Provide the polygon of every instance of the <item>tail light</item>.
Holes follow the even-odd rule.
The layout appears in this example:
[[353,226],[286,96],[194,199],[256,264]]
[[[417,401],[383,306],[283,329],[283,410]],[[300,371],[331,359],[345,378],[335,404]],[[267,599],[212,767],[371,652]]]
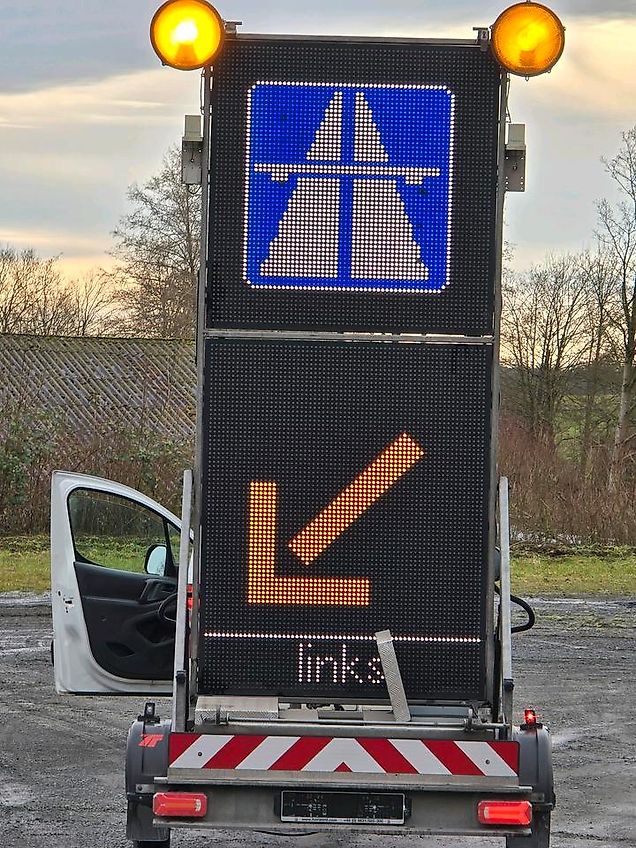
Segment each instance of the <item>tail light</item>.
[[528,801],[485,800],[478,803],[478,819],[481,824],[488,825],[504,825],[527,826],[531,824],[532,818],[532,804]]
[[193,604],[193,584],[189,583],[187,586],[187,609],[192,612]]
[[154,794],[153,801],[153,813],[158,816],[167,817],[185,817],[200,818],[205,816],[207,811],[207,796],[203,793],[175,792],[163,792]]
[[520,726],[524,730],[539,728],[543,727],[542,723],[538,721],[537,712],[533,709],[524,709],[524,723]]

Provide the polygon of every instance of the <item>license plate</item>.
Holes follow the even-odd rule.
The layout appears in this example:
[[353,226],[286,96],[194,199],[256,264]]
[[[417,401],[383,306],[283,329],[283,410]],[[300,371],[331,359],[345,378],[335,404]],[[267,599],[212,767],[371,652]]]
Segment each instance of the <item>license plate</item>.
[[315,791],[295,791],[283,790],[281,794],[281,822],[372,824],[399,825],[404,824],[406,815],[406,799],[404,794],[398,793],[325,792]]

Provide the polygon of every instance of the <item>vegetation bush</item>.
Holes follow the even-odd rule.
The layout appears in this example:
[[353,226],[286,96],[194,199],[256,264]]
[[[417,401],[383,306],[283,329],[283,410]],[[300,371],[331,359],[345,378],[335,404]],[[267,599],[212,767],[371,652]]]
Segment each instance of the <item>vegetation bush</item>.
[[0,526],[2,535],[32,534],[48,532],[50,505],[50,481],[53,470],[60,469],[104,477],[130,486],[143,492],[179,514],[183,469],[193,466],[193,440],[171,440],[142,426],[126,428],[120,422],[101,418],[93,433],[77,433],[64,421],[53,421],[51,417],[31,410],[26,406],[2,409],[0,418]]
[[608,487],[609,447],[598,446],[584,469],[559,442],[544,435],[537,435],[520,419],[505,414],[501,420],[500,441],[500,471],[510,479],[510,500],[511,522],[519,541],[546,544],[571,544],[592,543],[636,545],[636,503],[633,478],[625,475],[614,488]]

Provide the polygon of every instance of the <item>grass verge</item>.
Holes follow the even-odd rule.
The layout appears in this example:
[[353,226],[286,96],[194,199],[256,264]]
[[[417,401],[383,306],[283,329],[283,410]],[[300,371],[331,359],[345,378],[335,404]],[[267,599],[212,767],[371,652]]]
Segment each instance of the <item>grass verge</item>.
[[[636,548],[617,547],[573,548],[548,549],[512,546],[512,589],[515,594],[523,596],[549,595],[554,596],[575,596],[581,594],[629,595],[636,594]],[[0,591],[44,592],[50,588],[50,560],[48,535],[24,537],[0,537]],[[143,566],[143,554],[133,546],[120,543],[116,540],[107,540],[91,551],[91,558],[102,564],[127,570],[140,570]]]
[[511,554],[512,590],[517,595],[536,596],[540,595],[561,596],[576,596],[582,594],[607,595],[627,595],[636,594],[636,548],[624,547],[597,547],[589,548],[579,547],[555,549],[538,548],[533,550],[526,547],[519,548],[513,547]]
[[[50,555],[48,535],[0,537],[0,592],[16,591],[41,593],[50,589]],[[87,558],[97,563],[117,569],[142,572],[146,546],[115,539],[84,539]]]
[[50,564],[49,537],[44,535],[23,537],[6,537],[0,538],[0,592],[15,591],[40,593],[50,589]]

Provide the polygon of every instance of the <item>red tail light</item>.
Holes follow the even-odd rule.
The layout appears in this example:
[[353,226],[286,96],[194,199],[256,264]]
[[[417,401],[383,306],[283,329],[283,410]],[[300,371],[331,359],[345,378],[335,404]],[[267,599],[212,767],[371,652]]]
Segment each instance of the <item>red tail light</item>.
[[167,817],[205,817],[207,810],[207,796],[202,793],[176,792],[163,792],[161,793],[156,793],[153,798],[153,813],[158,816]]
[[187,608],[190,612],[193,607],[193,586],[190,582],[187,586]]
[[519,801],[488,800],[479,802],[478,807],[478,819],[481,824],[490,825],[506,825],[527,826],[531,824],[532,816],[532,807],[530,801]]
[[532,730],[542,728],[543,724],[539,721],[537,713],[534,709],[524,709],[524,722],[521,726],[521,730]]
[[524,709],[524,723],[526,727],[535,727],[537,724],[537,716],[535,710],[531,709]]

